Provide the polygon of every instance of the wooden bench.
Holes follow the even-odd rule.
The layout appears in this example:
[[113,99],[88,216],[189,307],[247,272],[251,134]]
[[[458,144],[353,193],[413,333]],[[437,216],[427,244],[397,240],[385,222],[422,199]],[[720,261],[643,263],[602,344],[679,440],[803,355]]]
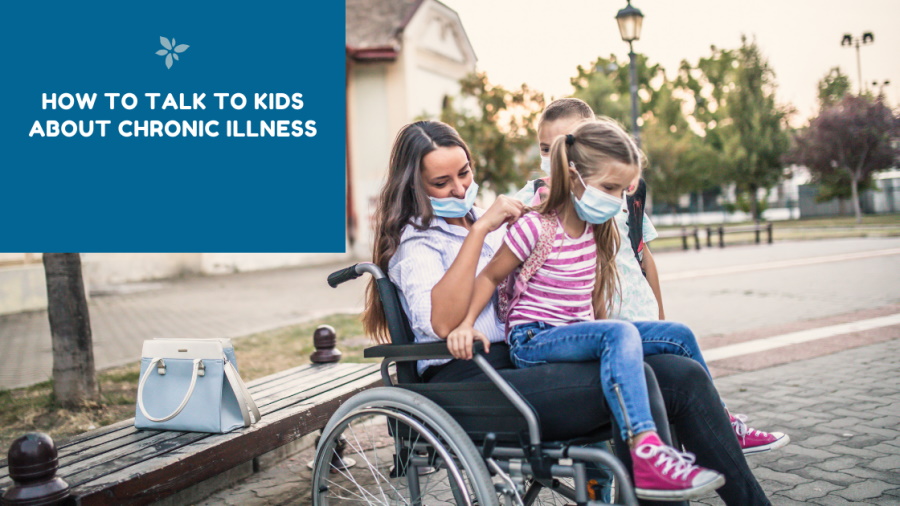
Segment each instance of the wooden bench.
[[712,237],[715,230],[718,234],[720,249],[725,247],[724,237],[726,233],[742,233],[753,232],[755,235],[755,244],[761,244],[761,232],[765,230],[767,233],[767,243],[772,245],[773,239],[773,224],[770,222],[764,225],[759,224],[740,226],[734,226],[728,227],[720,226],[714,229],[708,226],[706,230],[707,236],[707,246],[712,248]]
[[[246,463],[256,463],[261,456],[299,439],[322,428],[340,403],[362,390],[382,384],[378,364],[332,364],[304,365],[253,381],[248,386],[262,413],[262,419],[252,426],[225,434],[193,433],[134,429],[132,419],[80,435],[58,446],[59,469],[56,476],[69,483],[73,504],[146,504],[161,500]],[[6,459],[0,462],[0,494],[13,485]],[[173,503],[190,503],[198,499],[180,495]]]
[[683,250],[689,250],[688,238],[693,237],[695,246],[695,249],[699,250],[700,246],[699,233],[696,227],[689,229],[683,226],[680,230],[676,229],[662,230],[658,232],[658,238],[681,238],[682,242]]

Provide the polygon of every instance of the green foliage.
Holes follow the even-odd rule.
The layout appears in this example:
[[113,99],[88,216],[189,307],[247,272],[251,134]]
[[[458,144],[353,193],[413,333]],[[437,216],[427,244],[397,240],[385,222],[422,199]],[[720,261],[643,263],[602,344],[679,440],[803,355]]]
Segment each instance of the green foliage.
[[771,188],[784,177],[782,158],[790,146],[785,122],[790,111],[778,106],[775,100],[775,76],[755,42],[742,38],[741,47],[735,50],[723,50],[712,47],[710,56],[699,60],[695,67],[683,61],[675,84],[687,95],[694,98],[691,122],[704,132],[704,144],[716,154],[715,160],[718,173],[715,178],[722,182],[735,184],[736,194],[746,200],[755,219],[760,219],[763,208],[757,197],[758,190]]
[[850,93],[850,81],[848,76],[842,73],[839,67],[832,67],[829,71],[818,83],[818,97],[821,109],[832,106],[841,101],[844,97]]
[[[637,74],[642,146],[648,157],[649,164],[644,174],[655,200],[677,207],[680,196],[686,193],[701,191],[713,184],[710,175],[716,165],[709,149],[704,146],[701,137],[691,128],[684,112],[685,106],[676,89],[675,83],[667,79],[664,69],[658,64],[650,64],[645,55],[636,55]],[[573,96],[586,101],[597,114],[611,117],[626,125],[631,125],[631,110],[629,61],[619,61],[613,54],[607,58],[599,57],[590,69],[578,66],[578,74],[570,80],[575,90]]]
[[536,142],[535,122],[544,106],[544,95],[523,85],[517,90],[507,90],[500,86],[490,84],[486,73],[475,73],[461,80],[461,89],[458,106],[455,98],[448,99],[441,114],[441,120],[453,126],[467,143],[472,151],[476,181],[481,185],[501,193],[524,184],[530,169],[538,165],[537,156],[528,157],[526,153]]

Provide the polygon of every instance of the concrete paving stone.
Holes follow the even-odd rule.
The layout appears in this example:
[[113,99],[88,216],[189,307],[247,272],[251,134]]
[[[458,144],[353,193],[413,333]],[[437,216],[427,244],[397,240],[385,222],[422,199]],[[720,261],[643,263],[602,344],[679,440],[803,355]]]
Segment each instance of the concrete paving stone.
[[865,459],[873,459],[885,456],[885,454],[861,448],[854,448],[840,444],[836,444],[831,446],[827,449],[835,453],[850,455]]
[[850,409],[846,408],[848,407],[834,409],[831,413],[833,416],[838,416],[858,418],[866,420],[873,420],[882,416],[870,410],[872,409],[859,408],[854,404],[850,404]]
[[839,456],[836,454],[822,449],[808,448],[804,445],[797,444],[794,442],[796,444],[789,444],[780,451],[787,454],[803,455],[819,461]]
[[[851,428],[855,426],[864,424],[867,420],[864,420],[854,416],[841,416],[843,417],[834,418],[828,421],[824,422],[825,426],[836,428]],[[877,427],[881,426],[874,423],[875,419],[869,420],[868,421],[872,425]]]
[[865,479],[838,471],[825,471],[813,466],[794,471],[794,473],[814,481],[827,481],[836,485],[845,486],[862,481]]
[[785,473],[789,473],[793,471],[815,463],[821,460],[803,455],[785,455],[783,454],[775,460],[765,463],[764,466],[777,472]]
[[802,501],[822,497],[830,492],[842,489],[844,487],[823,481],[817,481],[798,485],[792,489],[778,493],[795,500]]
[[865,449],[877,452],[880,451],[876,447],[879,443],[883,442],[884,438],[879,436],[873,435],[860,431],[862,433],[858,433],[842,442],[837,443],[848,447],[860,449]]
[[896,484],[888,483],[878,480],[870,479],[862,482],[850,485],[843,489],[835,491],[836,494],[851,501],[861,501],[874,499],[880,496],[886,491],[899,488]]
[[802,439],[794,437],[794,430],[790,432],[792,443],[796,444],[801,442],[804,447],[814,448],[825,447],[829,445],[848,440],[845,437],[832,434],[819,434],[809,437],[802,438]]
[[854,506],[858,506],[862,504],[872,504],[870,503],[862,503],[854,501],[854,502],[849,501],[839,496],[830,494],[823,497],[809,501],[814,504],[825,506],[846,506],[850,505]]
[[769,498],[772,504],[776,506],[800,506],[804,505],[808,506],[809,502],[803,499],[797,500],[785,494],[787,493],[778,493],[776,494],[772,494]]
[[860,434],[861,433],[880,437],[885,442],[890,443],[895,439],[900,446],[900,437],[897,436],[897,431],[885,428],[876,428],[864,425],[861,425],[856,428]]
[[868,424],[874,427],[881,428],[895,428],[900,426],[900,417],[896,416],[885,416],[876,418],[869,421]]
[[859,464],[859,459],[853,457],[843,456],[811,464],[814,466],[827,472],[832,472],[841,471],[854,468]]
[[887,471],[892,471],[897,472],[900,468],[900,455],[888,455],[890,456],[881,457],[873,460],[867,464],[867,467],[878,470]]
[[841,471],[848,474],[866,479],[878,480],[894,484],[900,487],[900,473],[893,471],[886,471],[871,469],[864,467],[855,467]]

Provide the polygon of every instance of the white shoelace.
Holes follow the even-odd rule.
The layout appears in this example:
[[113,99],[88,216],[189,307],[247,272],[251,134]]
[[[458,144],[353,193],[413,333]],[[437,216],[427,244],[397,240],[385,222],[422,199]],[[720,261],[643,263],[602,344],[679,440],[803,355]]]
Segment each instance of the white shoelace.
[[769,434],[768,433],[755,429],[750,428],[746,424],[747,416],[742,414],[733,414],[732,425],[736,434],[743,442],[747,435],[763,437]]
[[636,447],[635,454],[642,458],[648,459],[655,456],[657,457],[654,466],[658,467],[662,467],[664,475],[668,475],[671,470],[671,478],[676,479],[686,480],[691,472],[697,468],[694,464],[695,458],[694,454],[687,452],[680,452],[671,447],[663,445],[657,445],[646,444]]

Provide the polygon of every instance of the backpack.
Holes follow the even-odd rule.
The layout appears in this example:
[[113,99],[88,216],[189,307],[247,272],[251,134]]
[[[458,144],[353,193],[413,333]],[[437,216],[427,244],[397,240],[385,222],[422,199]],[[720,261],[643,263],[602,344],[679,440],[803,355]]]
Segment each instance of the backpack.
[[644,205],[646,200],[646,183],[642,177],[639,181],[636,191],[631,195],[627,195],[626,199],[626,203],[629,213],[627,221],[628,225],[628,235],[636,260],[641,267],[642,273],[646,276],[642,262],[643,251],[644,247],[643,232]]
[[541,231],[532,252],[520,268],[513,272],[503,281],[498,285],[498,318],[506,323],[505,334],[509,333],[509,322],[508,318],[510,310],[514,307],[527,287],[527,283],[544,263],[551,252],[556,235],[556,230],[558,221],[556,211],[546,215],[540,214]]

